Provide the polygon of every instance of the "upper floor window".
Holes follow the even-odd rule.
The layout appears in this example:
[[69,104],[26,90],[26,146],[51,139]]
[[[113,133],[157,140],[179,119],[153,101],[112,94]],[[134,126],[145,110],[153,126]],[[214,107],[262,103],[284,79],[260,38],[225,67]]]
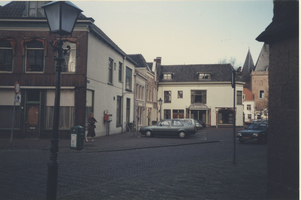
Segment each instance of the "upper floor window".
[[242,91],[237,91],[237,103],[238,105],[242,104]]
[[264,91],[262,90],[260,90],[259,98],[262,99],[264,98]]
[[122,82],[122,64],[123,63],[119,62],[119,71],[118,78],[119,82]]
[[26,65],[25,67],[27,72],[42,72],[44,67],[44,50],[43,43],[39,41],[35,40],[31,40],[33,41],[30,41],[25,44],[26,52]]
[[126,89],[128,90],[132,90],[132,69],[131,69],[127,67],[126,68]]
[[164,103],[171,103],[171,91],[164,91]]
[[113,84],[113,59],[109,58],[109,64],[108,69],[109,73],[108,82],[109,84]]
[[28,17],[44,17],[44,12],[43,8],[40,7],[46,3],[43,1],[29,1],[28,4],[29,2],[28,9]]
[[201,80],[211,80],[211,74],[209,73],[198,73],[198,79]]
[[66,42],[64,42],[63,47],[65,50],[69,44],[70,48],[70,50],[68,51],[66,55],[64,55],[65,60],[62,64],[63,72],[75,72],[76,68],[76,43]]
[[4,40],[0,40],[0,71],[6,71],[11,72],[12,70],[13,51],[12,49],[11,42],[3,39]]
[[192,90],[191,93],[191,103],[202,103],[206,104],[206,90]]
[[178,91],[178,98],[182,99],[183,97],[183,91]]
[[249,103],[247,106],[247,110],[251,110],[251,105]]
[[163,76],[163,80],[172,80],[172,73],[164,73]]

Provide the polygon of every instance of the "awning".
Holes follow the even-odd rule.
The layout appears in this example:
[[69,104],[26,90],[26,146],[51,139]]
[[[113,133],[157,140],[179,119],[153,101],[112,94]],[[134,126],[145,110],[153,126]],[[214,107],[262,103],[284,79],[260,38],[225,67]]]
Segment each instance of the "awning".
[[205,104],[199,103],[197,104],[193,104],[188,107],[189,110],[208,110],[209,109]]

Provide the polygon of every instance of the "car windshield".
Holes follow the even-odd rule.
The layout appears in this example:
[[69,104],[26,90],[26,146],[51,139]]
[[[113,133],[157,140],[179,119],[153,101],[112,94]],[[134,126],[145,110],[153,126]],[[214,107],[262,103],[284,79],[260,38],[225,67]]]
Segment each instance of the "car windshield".
[[267,125],[262,123],[260,124],[256,124],[258,123],[254,124],[256,123],[252,124],[246,129],[251,130],[265,130],[267,126]]

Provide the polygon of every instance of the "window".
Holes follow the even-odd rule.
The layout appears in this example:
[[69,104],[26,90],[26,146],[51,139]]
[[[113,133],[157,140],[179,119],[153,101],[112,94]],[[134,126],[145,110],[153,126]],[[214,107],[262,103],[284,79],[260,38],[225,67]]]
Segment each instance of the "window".
[[109,84],[113,84],[113,59],[109,58],[109,64],[108,68],[109,72],[108,82]]
[[183,91],[178,91],[178,98],[182,99],[183,97]]
[[[74,117],[75,109],[74,105],[75,99],[74,101],[75,96],[74,95],[74,90],[61,90],[61,100],[60,104],[59,121],[59,128],[62,129],[70,129],[73,125],[74,127]],[[46,115],[45,120],[46,118],[45,128],[48,129],[52,129],[53,125],[54,105],[55,94],[55,90],[49,90],[47,91],[46,104]]]
[[123,63],[119,62],[119,71],[118,78],[119,82],[122,82],[122,64]]
[[86,92],[86,113],[85,117],[86,115],[85,121],[86,119],[86,127],[88,127],[88,118],[90,113],[93,112],[93,108],[94,96],[94,91],[88,90]]
[[251,119],[251,114],[248,114],[248,119]]
[[126,122],[130,122],[130,113],[131,109],[130,102],[131,99],[129,98],[125,99],[127,100],[126,103]]
[[31,41],[26,43],[26,69],[27,73],[29,71],[41,72],[43,71],[44,61],[44,52],[43,43],[39,41],[35,40],[33,40]]
[[164,119],[171,119],[171,110],[164,110]]
[[0,71],[12,71],[12,65],[13,53],[11,43],[10,41],[6,40],[2,39],[4,40],[0,40]]
[[173,120],[173,126],[183,126],[183,124],[178,120]]
[[191,103],[201,103],[206,104],[206,90],[192,90],[191,93]]
[[251,110],[251,105],[247,105],[247,110]]
[[170,122],[168,121],[162,121],[161,124],[161,126],[169,126],[170,124]]
[[122,98],[121,96],[117,96],[117,106],[116,113],[117,111],[116,116],[116,126],[122,126]]
[[173,110],[173,119],[183,119],[184,117],[184,110]]
[[218,123],[221,124],[233,124],[233,111],[227,110],[222,110],[218,112]]
[[198,79],[201,80],[211,80],[211,74],[209,73],[198,73]]
[[259,98],[262,99],[264,98],[264,91],[262,90],[260,90]]
[[243,100],[245,100],[245,94],[243,94]]
[[171,103],[171,91],[164,91],[164,103]]
[[44,17],[44,10],[40,7],[43,6],[45,3],[42,1],[29,1],[29,7],[28,12],[29,10],[28,15],[30,17]]
[[131,69],[127,67],[126,68],[126,90],[130,90],[131,92],[132,88],[132,69]]
[[164,74],[163,75],[163,80],[172,80],[172,73],[166,73]]
[[237,91],[237,104],[240,105],[242,104],[242,91]]
[[76,66],[76,43],[66,42],[64,42],[63,47],[65,50],[69,44],[70,48],[70,49],[64,57],[65,61],[62,64],[62,71],[65,72],[75,72]]

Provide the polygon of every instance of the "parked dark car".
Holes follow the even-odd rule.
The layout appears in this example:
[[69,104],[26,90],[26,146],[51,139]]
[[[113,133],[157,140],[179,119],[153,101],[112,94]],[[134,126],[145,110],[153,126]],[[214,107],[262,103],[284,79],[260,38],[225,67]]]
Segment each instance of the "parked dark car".
[[196,119],[197,122],[202,125],[202,128],[205,128],[206,127],[206,123],[200,120]]
[[240,143],[243,143],[247,141],[257,141],[261,143],[267,143],[267,138],[268,124],[266,123],[252,123],[244,130],[239,131],[238,130],[237,137]]
[[190,125],[178,119],[164,119],[166,120],[162,120],[158,123],[156,125],[141,127],[139,132],[147,137],[152,137],[156,135],[178,136],[181,138],[184,138],[190,135],[195,133],[197,131],[195,125]]

